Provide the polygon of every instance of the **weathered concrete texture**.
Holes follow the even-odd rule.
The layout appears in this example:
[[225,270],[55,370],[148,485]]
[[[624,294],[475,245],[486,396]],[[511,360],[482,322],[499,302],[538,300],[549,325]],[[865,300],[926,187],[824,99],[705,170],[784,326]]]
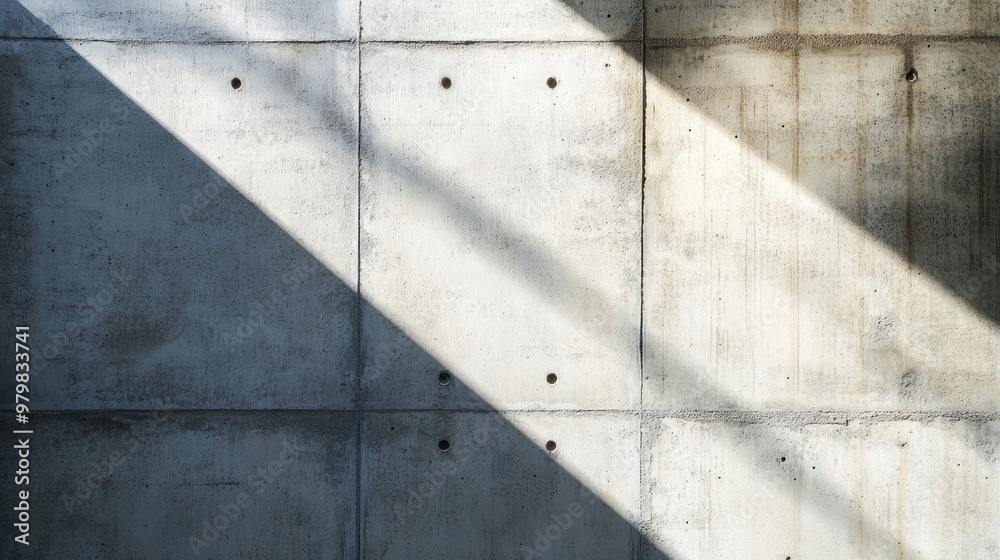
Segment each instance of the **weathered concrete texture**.
[[[167,411],[142,414],[68,413],[37,415],[30,444],[31,474],[30,489],[31,547],[14,543],[8,528],[1,545],[5,558],[143,558],[148,560],[258,558],[356,558],[356,422],[354,413],[285,412],[247,413],[184,413]],[[0,462],[7,473],[14,473],[13,453],[5,453]]]
[[1000,5],[990,0],[958,0],[946,2],[931,0],[893,0],[889,1],[861,0],[839,0],[831,2],[802,0],[800,5],[799,28],[800,33],[828,33],[851,34],[855,33],[969,35],[1000,35]]
[[712,36],[752,36],[793,29],[798,0],[767,0],[748,2],[728,2],[723,4],[693,0],[646,0],[646,38],[680,37],[685,38]]
[[[316,3],[303,0],[239,0],[234,2],[221,0],[85,0],[70,2],[54,0],[22,0],[17,7],[12,0],[0,8],[0,37],[120,40],[189,41],[279,41],[298,40],[311,41],[352,40],[358,37],[358,2],[350,0],[333,0]],[[23,17],[24,10],[28,10],[35,17]]]
[[474,6],[461,0],[442,0],[431,3],[421,0],[370,0],[362,3],[362,39],[382,41],[597,41],[631,39],[641,39],[642,0],[549,0],[541,2],[529,0],[489,0],[477,1]]
[[[10,319],[33,327],[35,337],[36,406],[49,409],[146,408],[167,393],[185,408],[343,408],[353,406],[356,353],[357,55],[353,47],[332,45],[189,46],[6,41],[1,44],[7,84],[5,142],[13,155],[8,183],[26,208],[9,212],[19,218],[12,237],[23,240],[32,259],[21,263],[31,282],[20,286],[6,310]],[[238,90],[230,82],[234,76],[242,81]]]
[[1000,425],[997,421],[971,421],[931,417],[906,419],[874,418],[849,419],[848,415],[761,416],[734,414],[709,418],[707,414],[700,418],[648,418],[643,427],[643,531],[658,549],[645,558],[761,558],[936,558],[959,557],[994,558],[999,553],[994,520],[998,504]]
[[[393,340],[399,336],[364,315],[362,329],[365,352],[363,383],[367,407],[465,406],[507,408],[628,408],[638,402],[638,345],[641,154],[641,73],[634,57],[639,54],[630,44],[423,46],[367,44],[362,48],[362,151],[361,204],[363,297],[478,395],[474,399],[428,382],[437,375]],[[549,372],[559,376],[555,386],[545,383]],[[587,119],[579,118],[580,107],[588,107]]]
[[[285,2],[0,2],[0,260],[9,276],[0,286],[0,334],[21,323],[32,326],[32,411],[32,452],[32,549],[19,548],[5,531],[0,556],[47,558],[521,558],[612,559],[996,558],[999,334],[1000,177],[996,85],[1000,80],[1000,33],[995,2],[648,1],[588,0]],[[13,505],[4,500],[0,523],[13,528]],[[0,454],[0,472],[13,473],[14,453]],[[175,412],[152,413],[164,399]]]
[[[992,119],[992,85],[1000,75],[995,61],[999,46],[931,44],[903,52],[897,48],[867,46],[768,53],[737,46],[650,49],[647,136],[645,404],[652,407],[694,407],[872,410],[994,410],[1000,400],[993,383],[1000,340],[993,322],[998,319],[997,256],[997,135]],[[910,66],[918,71],[915,83],[905,79]]]
[[768,0],[741,2],[705,2],[698,0],[646,0],[647,38],[742,38],[785,33],[794,34],[844,36],[860,34],[899,35],[1000,35],[1000,6],[988,0],[961,0],[946,2],[931,0]]
[[[639,424],[637,414],[527,413],[516,414],[420,412],[416,413],[367,413],[363,435],[364,557],[392,559],[427,558],[488,558],[500,560],[531,558],[629,558],[639,545],[632,524],[637,521]],[[447,452],[440,449],[442,439],[449,443]],[[546,451],[547,442],[554,442],[554,451]],[[593,460],[595,451],[600,453],[601,461]]]

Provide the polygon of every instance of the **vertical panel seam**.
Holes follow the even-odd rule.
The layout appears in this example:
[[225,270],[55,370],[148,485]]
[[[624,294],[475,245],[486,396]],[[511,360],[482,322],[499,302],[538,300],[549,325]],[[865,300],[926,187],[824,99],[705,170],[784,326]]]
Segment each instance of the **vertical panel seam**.
[[355,363],[354,393],[356,422],[355,499],[355,557],[360,559],[364,557],[363,547],[364,497],[362,493],[362,471],[363,465],[362,450],[363,410],[361,383],[363,368],[362,335],[362,323],[363,303],[361,287],[362,221],[362,72],[362,0],[358,0],[357,59],[358,80],[357,87],[357,167],[356,264]]
[[639,348],[639,403],[638,426],[639,438],[638,461],[638,492],[637,517],[634,531],[637,535],[637,544],[633,552],[634,558],[641,559],[645,553],[642,532],[643,523],[644,479],[643,429],[644,407],[644,353],[645,317],[644,313],[645,255],[645,208],[647,108],[646,59],[647,51],[646,38],[647,19],[646,2],[644,0],[640,6],[641,14],[641,63],[640,67],[641,77],[641,101],[642,121],[640,147],[641,174],[640,179],[640,229],[639,233],[640,299],[638,340]]

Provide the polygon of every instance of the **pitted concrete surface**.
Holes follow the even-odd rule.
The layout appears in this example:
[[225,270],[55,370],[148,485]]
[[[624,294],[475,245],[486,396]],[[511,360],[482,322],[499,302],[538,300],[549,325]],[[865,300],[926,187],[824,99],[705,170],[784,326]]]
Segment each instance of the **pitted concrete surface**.
[[[607,559],[1000,558],[997,535],[1000,197],[995,85],[1000,79],[1000,10],[991,2],[777,0],[758,2],[555,0],[542,1],[162,2],[0,0],[0,255],[6,274],[0,289],[0,334],[31,326],[30,486],[16,484],[15,434],[2,441],[4,558],[372,558]],[[30,547],[16,542],[16,490],[30,489]],[[14,377],[3,376],[4,414],[14,416]]]

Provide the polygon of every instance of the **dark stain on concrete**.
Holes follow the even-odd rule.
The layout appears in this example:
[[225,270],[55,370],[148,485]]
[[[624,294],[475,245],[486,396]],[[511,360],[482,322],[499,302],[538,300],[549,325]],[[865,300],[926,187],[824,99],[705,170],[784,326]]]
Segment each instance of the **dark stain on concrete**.
[[111,313],[98,328],[108,335],[101,340],[101,347],[120,356],[127,356],[131,359],[137,360],[163,345],[177,338],[183,331],[182,313],[179,308],[159,310],[164,314],[156,316],[149,314],[132,314],[120,312]]

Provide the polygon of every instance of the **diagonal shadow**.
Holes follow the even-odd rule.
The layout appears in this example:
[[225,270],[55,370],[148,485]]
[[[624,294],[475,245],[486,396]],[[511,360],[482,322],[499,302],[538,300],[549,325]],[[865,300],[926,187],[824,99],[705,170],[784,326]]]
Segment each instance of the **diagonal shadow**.
[[[456,228],[463,230],[483,230],[483,239],[501,239],[503,246],[534,246],[521,232],[514,232],[503,225],[502,221],[461,199],[439,182],[431,172],[417,168],[400,156],[387,158],[378,164],[401,179],[399,183],[422,193],[433,193],[434,202],[446,208],[444,214],[452,219]],[[591,293],[600,315],[619,316],[622,312],[600,297],[600,291],[590,289],[587,280],[560,266],[558,260],[542,253],[528,251],[522,262],[518,263],[518,274],[537,290],[544,292],[548,278],[558,277],[565,294]],[[792,455],[793,450],[780,444],[778,437],[767,437],[769,431],[765,426],[759,446],[765,454],[776,456]],[[495,247],[481,241],[476,245],[480,252],[501,261],[507,256]],[[420,378],[421,372],[431,368],[415,360],[402,360],[414,379]],[[858,515],[845,509],[834,510],[841,524],[852,524]],[[833,485],[819,474],[814,481],[820,493],[833,494]],[[560,294],[545,294],[564,306],[573,298],[560,298]],[[876,528],[875,532],[881,541],[889,541],[893,538],[882,530]],[[365,138],[367,147],[377,146],[378,139]],[[646,553],[655,554],[653,546]],[[566,308],[566,312],[574,312],[573,308]],[[872,524],[865,520],[866,527]],[[463,402],[463,407],[471,404]]]
[[[434,359],[425,353],[423,355],[424,362],[421,367],[421,369],[425,367],[429,369],[434,369],[440,367],[440,365],[435,363]],[[384,321],[390,324],[392,322],[380,315],[377,310],[371,309],[376,322],[380,321]],[[279,272],[286,271],[290,268],[293,269],[298,265],[290,264],[288,268],[277,267],[277,270],[271,272]],[[463,216],[471,210],[468,208],[461,208],[462,212],[458,213]],[[507,233],[503,234],[506,235],[512,239],[516,239],[518,235],[511,233]],[[429,514],[433,510],[428,510],[428,519],[440,519],[440,517],[436,517]],[[414,345],[415,349],[412,353],[420,353],[419,345]],[[248,207],[245,213],[251,213],[257,209],[251,208]],[[468,395],[468,401],[474,401],[475,399],[474,395]],[[310,269],[314,267],[310,264],[305,267]],[[261,228],[263,233],[267,232],[266,228]],[[429,176],[426,181],[432,182],[432,180]],[[242,213],[239,218],[245,219]],[[487,223],[496,223],[494,222],[487,221]],[[367,307],[365,313],[368,314]],[[247,206],[253,206],[247,203]],[[274,227],[272,223],[270,227]],[[537,446],[534,450],[537,451]],[[460,202],[455,204],[461,204]],[[226,279],[230,279],[227,276]],[[244,291],[245,294],[248,291]]]
[[[920,83],[906,83],[904,74],[913,60],[914,44],[938,40],[912,35],[888,50],[898,54],[897,67],[887,68],[887,75],[861,75],[859,88],[870,87],[898,96],[885,113],[830,119],[829,111],[838,109],[836,99],[821,106],[816,99],[800,103],[797,89],[809,70],[800,68],[800,52],[821,56],[826,49],[844,58],[857,57],[876,37],[791,37],[784,35],[752,39],[648,39],[641,60],[651,87],[662,87],[694,106],[695,120],[707,120],[739,140],[741,148],[793,179],[795,186],[812,192],[914,268],[917,275],[924,273],[995,324],[999,318],[1000,288],[997,283],[994,264],[1000,242],[995,225],[997,180],[996,151],[999,130],[990,122],[972,123],[967,119],[952,119],[953,114],[990,115],[989,70],[962,85],[971,86],[970,99],[961,99],[956,107],[934,87],[921,91]],[[845,146],[825,147],[838,134],[849,136],[856,125],[859,150],[885,154],[873,143],[885,140],[903,157],[883,157],[866,163],[864,152],[843,159],[850,166],[846,175],[822,157]],[[644,337],[645,354],[668,359],[684,378],[690,372],[697,376],[711,365],[687,363],[668,348],[657,348],[655,338]],[[753,59],[746,58],[756,50],[790,61],[788,73],[756,73]],[[773,428],[762,428],[767,433],[758,443],[767,455],[794,455]],[[830,510],[839,526],[873,526],[872,520],[843,506]],[[729,6],[679,2],[672,7],[715,19],[712,9],[725,10]],[[821,297],[818,305],[830,317],[837,316],[836,299]],[[737,45],[721,63],[712,63],[712,47],[725,52],[727,41]],[[834,485],[820,477],[819,491],[839,495]],[[892,543],[892,536],[877,527],[876,539]],[[753,248],[770,257],[777,255],[781,248]],[[602,23],[580,10],[579,15],[599,29]],[[666,120],[655,125],[685,127],[691,124]],[[941,80],[955,78],[939,67],[933,69]],[[882,123],[882,129],[866,127],[865,117]],[[737,409],[745,400],[723,393]],[[949,400],[945,394],[935,396],[943,402],[962,402],[962,396]],[[904,558],[915,552],[901,542]],[[823,81],[813,79],[813,95]],[[769,15],[767,8],[746,13]],[[927,122],[938,125],[928,134]],[[787,78],[793,84],[773,84]],[[853,50],[838,47],[857,43]],[[902,85],[885,87],[887,81]],[[775,466],[770,474],[781,474]]]
[[[270,493],[250,507],[197,557],[425,558],[419,544],[457,538],[468,557],[523,558],[525,547],[538,546],[545,557],[633,558],[642,546],[635,527],[518,427],[499,414],[436,412],[363,413],[357,407],[359,313],[390,330],[394,322],[357,296],[355,278],[340,279],[230,182],[93,67],[68,42],[5,39],[0,44],[0,108],[4,243],[2,261],[12,275],[4,285],[2,330],[29,323],[35,348],[31,490],[32,546],[26,549],[7,537],[1,547],[10,558],[183,558],[193,554],[189,539],[242,491],[254,490],[253,473],[271,458],[262,448],[282,438],[302,438],[309,449],[274,482]],[[400,469],[447,468],[449,457],[456,467],[417,508],[407,501],[423,488],[398,475]],[[303,187],[330,190],[355,202],[357,177],[346,173]],[[89,480],[105,460],[123,455],[113,474],[100,472],[98,487],[84,499],[74,485]],[[12,0],[2,0],[2,12],[52,36],[51,30]],[[408,344],[406,357],[436,371],[442,364],[415,344]],[[356,106],[339,101],[340,130],[356,130]],[[121,444],[143,421],[154,420],[135,448]],[[445,389],[474,404],[476,396],[456,378]],[[162,399],[175,411],[160,419],[152,411]],[[3,455],[1,468],[15,471],[12,454]],[[451,456],[437,448],[444,437],[452,441]],[[622,451],[638,449],[638,442],[623,437]],[[331,239],[356,252],[356,239]],[[471,494],[477,501],[457,508],[455,500]],[[356,137],[346,136],[339,145],[356,150]],[[16,520],[9,508],[2,518],[9,529]],[[81,496],[69,509],[66,495]]]
[[[433,174],[413,167],[402,158],[391,158],[379,164],[389,167],[390,171],[403,179],[401,183],[416,189],[435,193],[435,202],[447,208],[445,214],[453,218],[458,229],[471,230],[486,224],[484,239],[502,239],[504,246],[524,245],[530,247],[534,244],[521,232],[514,232],[504,227],[501,221],[464,201],[440,185]],[[542,253],[533,253],[529,251],[528,256],[518,267],[518,273],[525,277],[538,290],[545,291],[546,280],[552,277],[560,278],[567,293],[584,293],[588,288],[586,279],[573,274],[569,271],[558,266],[558,262],[551,257]],[[500,261],[507,256],[488,245],[482,244],[476,247]],[[620,312],[601,300],[598,293],[596,307],[612,315]],[[775,444],[773,451],[774,456],[790,454],[792,451]],[[846,523],[856,516],[844,509],[837,514]],[[423,366],[413,367],[414,377],[418,377]],[[769,448],[769,438],[765,438],[760,447]],[[825,489],[823,477],[818,477],[820,487]],[[558,300],[561,294],[546,294]],[[564,304],[572,298],[566,298],[559,303]],[[374,142],[370,139],[366,139],[370,146]],[[883,540],[887,540],[889,536],[883,535]]]
[[[815,194],[899,256],[995,323],[1000,322],[1000,286],[989,262],[1000,253],[1000,231],[995,218],[1000,209],[998,158],[1000,127],[991,120],[976,123],[974,115],[993,115],[991,89],[998,69],[982,65],[982,53],[958,51],[953,60],[935,59],[933,46],[964,41],[953,35],[855,35],[778,33],[757,37],[714,36],[714,22],[726,20],[727,5],[682,0],[656,7],[661,28],[672,17],[682,18],[683,37],[645,37],[648,46],[647,77],[691,103],[697,113],[727,130],[753,154],[785,173],[800,187]],[[799,99],[799,84],[812,81],[813,92],[825,86],[823,72],[844,72],[844,66],[823,70],[819,54],[858,58],[860,52],[893,60],[858,78],[856,95],[864,97],[865,89],[894,96],[893,100],[870,100],[868,112],[831,120],[834,98]],[[778,17],[770,5],[740,10],[744,29],[770,28],[777,20],[787,27],[796,28],[794,12]],[[968,37],[967,44],[986,47],[997,44],[996,33]],[[758,73],[752,69],[760,53],[781,65]],[[864,150],[879,154],[882,141],[891,142],[886,151],[896,150],[895,157],[882,156],[866,162]],[[926,63],[920,78],[910,84],[905,77],[911,65]],[[605,21],[584,9],[577,14],[600,30]],[[964,94],[957,99],[945,93],[947,83],[960,82]],[[968,284],[971,277],[986,277],[984,285],[970,291]],[[852,139],[849,145],[838,145],[835,134]],[[786,134],[797,138],[794,147],[782,141]],[[846,169],[828,165],[831,158],[842,163]],[[811,65],[802,66],[805,56],[815,58]],[[577,9],[576,2],[561,0],[568,7]],[[704,37],[695,37],[698,28],[706,30]],[[833,79],[826,87],[843,87]],[[819,171],[808,173],[810,165]]]

